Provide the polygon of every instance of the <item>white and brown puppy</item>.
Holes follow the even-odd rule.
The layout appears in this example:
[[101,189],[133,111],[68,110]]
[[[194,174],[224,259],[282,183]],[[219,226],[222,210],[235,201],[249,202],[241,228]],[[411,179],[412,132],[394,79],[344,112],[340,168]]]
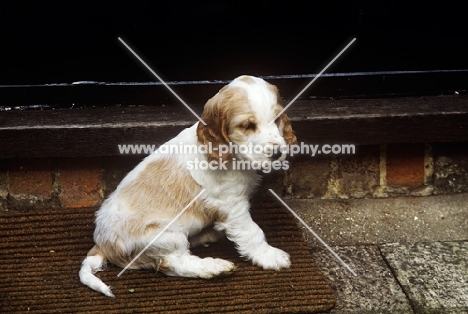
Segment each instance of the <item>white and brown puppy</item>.
[[[268,244],[262,231],[249,215],[249,197],[259,183],[261,177],[256,170],[248,169],[238,170],[230,166],[234,160],[269,163],[286,158],[284,153],[271,154],[271,148],[294,144],[296,139],[286,114],[282,114],[274,123],[270,123],[282,109],[281,100],[276,87],[257,77],[240,76],[223,88],[206,103],[202,117],[206,125],[199,122],[179,134],[164,145],[212,145],[214,149],[209,153],[194,151],[184,154],[167,154],[157,150],[146,158],[128,174],[96,213],[95,245],[84,260],[79,275],[82,283],[109,296],[113,296],[109,287],[93,274],[103,269],[106,262],[125,268],[155,237],[167,225],[204,189],[204,193],[130,265],[130,269],[149,268],[159,270],[167,275],[174,276],[207,278],[232,272],[235,266],[231,261],[215,258],[201,258],[191,254],[190,247],[216,241],[224,236],[234,242],[240,255],[262,268],[276,270],[290,267],[289,254]],[[186,166],[195,160],[202,161],[228,162],[228,169],[201,169]],[[216,148],[229,143],[234,146],[247,145],[264,148],[246,152],[234,151],[220,153]]]

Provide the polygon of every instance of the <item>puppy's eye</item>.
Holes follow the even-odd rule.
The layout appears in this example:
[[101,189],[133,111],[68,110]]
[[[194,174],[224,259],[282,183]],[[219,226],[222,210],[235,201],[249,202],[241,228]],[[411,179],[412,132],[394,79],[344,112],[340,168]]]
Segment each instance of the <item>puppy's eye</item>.
[[252,122],[248,122],[245,126],[245,128],[246,130],[255,131],[256,128],[256,124]]

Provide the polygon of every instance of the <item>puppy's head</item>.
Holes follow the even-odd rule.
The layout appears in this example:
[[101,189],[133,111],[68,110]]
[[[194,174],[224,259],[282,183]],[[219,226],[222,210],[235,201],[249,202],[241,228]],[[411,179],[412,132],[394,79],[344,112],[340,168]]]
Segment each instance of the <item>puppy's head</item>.
[[[296,144],[296,137],[285,112],[275,119],[278,114],[283,108],[281,99],[277,87],[259,78],[250,76],[240,76],[224,87],[205,104],[202,118],[207,124],[198,123],[197,133],[199,144],[212,145],[213,149],[208,157],[209,161],[213,160],[231,161],[233,157],[245,160],[262,162],[267,161],[284,160],[286,156],[285,149],[287,145]],[[226,147],[230,145],[235,146],[239,149],[231,149],[227,152],[217,148],[222,146]]]

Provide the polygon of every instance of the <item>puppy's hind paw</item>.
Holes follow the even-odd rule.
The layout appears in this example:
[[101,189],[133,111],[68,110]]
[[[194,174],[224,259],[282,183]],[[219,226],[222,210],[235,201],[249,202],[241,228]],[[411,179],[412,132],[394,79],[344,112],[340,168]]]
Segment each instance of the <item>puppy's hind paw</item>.
[[235,264],[229,261],[223,259],[215,258],[205,258],[204,260],[208,263],[204,264],[207,266],[210,265],[210,267],[206,267],[200,275],[200,277],[207,279],[209,279],[218,276],[226,276],[231,274],[236,268]]

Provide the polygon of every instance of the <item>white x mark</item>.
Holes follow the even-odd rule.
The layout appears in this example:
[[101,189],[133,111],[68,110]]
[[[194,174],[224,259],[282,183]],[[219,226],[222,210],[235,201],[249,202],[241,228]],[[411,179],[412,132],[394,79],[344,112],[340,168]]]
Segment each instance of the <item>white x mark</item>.
[[272,121],[269,122],[270,125],[293,104],[315,81],[346,51],[354,42],[357,38],[353,38],[350,43],[337,54],[334,59],[329,62],[322,70],[319,74],[314,77],[310,83],[309,83],[290,101],[288,105],[283,108]]
[[119,36],[119,40],[139,61],[160,81],[180,102],[204,125],[206,125],[202,118],[198,116],[182,98],[170,88],[168,84],[156,73],[152,70],[142,58],[140,58],[138,54],[126,44],[124,40],[122,40]]

